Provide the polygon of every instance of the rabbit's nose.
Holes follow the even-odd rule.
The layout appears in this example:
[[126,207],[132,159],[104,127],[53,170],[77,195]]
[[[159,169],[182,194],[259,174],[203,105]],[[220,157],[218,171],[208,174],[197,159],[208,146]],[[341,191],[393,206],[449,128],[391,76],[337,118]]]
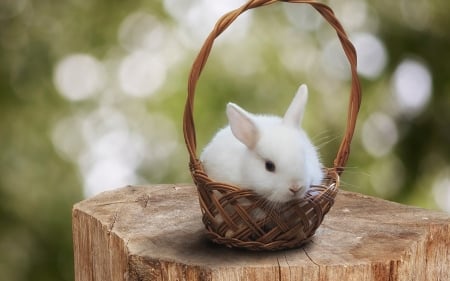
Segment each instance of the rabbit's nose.
[[302,186],[298,185],[294,185],[290,187],[289,190],[294,194],[298,193],[302,188]]

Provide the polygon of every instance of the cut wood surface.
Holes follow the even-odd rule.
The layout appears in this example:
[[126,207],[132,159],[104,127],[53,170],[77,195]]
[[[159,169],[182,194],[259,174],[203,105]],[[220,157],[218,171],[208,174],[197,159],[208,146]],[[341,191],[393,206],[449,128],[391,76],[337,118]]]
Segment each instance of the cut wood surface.
[[73,209],[73,234],[75,261],[75,277],[76,281],[135,280],[327,280],[333,281],[344,280],[403,280],[450,281],[450,215],[445,213],[406,206],[355,193],[340,191],[333,207],[311,241],[303,248],[272,252],[253,252],[216,245],[206,240],[195,187],[190,185],[157,185],[153,186],[130,186],[112,191],[105,192],[76,204]]

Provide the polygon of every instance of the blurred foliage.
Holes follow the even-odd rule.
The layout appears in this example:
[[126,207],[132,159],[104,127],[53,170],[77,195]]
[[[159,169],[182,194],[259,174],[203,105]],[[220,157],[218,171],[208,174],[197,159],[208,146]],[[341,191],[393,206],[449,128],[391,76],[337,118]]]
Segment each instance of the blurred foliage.
[[[73,280],[73,264],[71,234],[71,207],[86,194],[86,174],[77,158],[68,158],[54,142],[55,129],[61,121],[74,116],[87,116],[106,104],[126,117],[130,128],[141,133],[148,142],[148,157],[143,159],[136,169],[137,181],[128,184],[184,182],[190,181],[181,130],[181,123],[188,71],[202,40],[191,39],[195,30],[184,28],[166,8],[201,3],[212,6],[223,6],[223,1],[164,1],[70,0],[62,1],[40,0],[8,0],[0,2],[0,269],[1,280]],[[364,98],[348,168],[343,178],[344,188],[428,208],[438,208],[432,188],[441,177],[440,192],[450,197],[450,81],[450,65],[445,61],[450,57],[449,18],[450,2],[444,0],[386,1],[347,0],[343,1],[328,1],[338,15],[359,16],[341,10],[344,4],[358,5],[365,4],[373,21],[349,31],[373,33],[383,42],[388,59],[382,73],[375,78],[362,78]],[[239,26],[230,33],[226,32],[215,47],[198,85],[196,104],[196,123],[200,149],[225,122],[224,109],[225,102],[232,100],[255,112],[281,114],[299,83],[308,83],[312,94],[308,105],[305,128],[319,146],[324,162],[330,166],[344,129],[346,104],[349,82],[326,75],[318,62],[324,42],[335,36],[326,24],[311,32],[292,27],[279,5],[255,11],[245,37],[239,37]],[[170,31],[164,36],[177,38],[175,52],[181,55],[168,69],[164,83],[154,94],[139,98],[125,95],[116,85],[115,67],[130,51],[120,44],[118,32],[126,17],[138,11],[149,14]],[[90,55],[107,66],[108,86],[103,89],[117,93],[111,97],[101,94],[77,101],[64,98],[55,87],[55,70],[58,62],[68,55],[80,53]],[[397,67],[406,58],[415,58],[427,66],[432,76],[432,96],[425,108],[416,115],[398,113],[392,106],[392,78]],[[392,117],[398,130],[398,140],[388,154],[377,157],[367,152],[361,140],[362,126],[373,112],[383,112]],[[146,117],[161,114],[175,125],[175,136],[160,133],[168,126],[151,125]],[[158,154],[158,137],[173,138],[177,145],[167,154]],[[64,143],[76,142],[81,132],[69,127],[72,133]],[[289,64],[286,60],[308,65],[305,69]],[[164,157],[157,163],[152,162],[152,158]],[[118,187],[124,183],[118,183],[104,188]],[[83,150],[75,145],[76,150],[82,156]],[[336,93],[326,93],[326,89],[335,89]]]

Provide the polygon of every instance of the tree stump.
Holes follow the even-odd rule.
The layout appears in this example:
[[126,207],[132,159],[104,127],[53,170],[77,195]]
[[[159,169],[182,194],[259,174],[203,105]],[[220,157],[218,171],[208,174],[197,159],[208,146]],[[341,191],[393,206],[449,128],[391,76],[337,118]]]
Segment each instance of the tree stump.
[[189,185],[158,185],[154,186],[131,186],[103,193],[76,204],[73,209],[73,233],[75,261],[75,281],[136,280],[318,280],[324,281],[355,280],[403,280],[450,281],[450,216],[444,213],[406,206],[350,192],[340,191],[333,207],[311,241],[302,248],[272,252],[255,252],[216,245],[206,240],[195,186]]

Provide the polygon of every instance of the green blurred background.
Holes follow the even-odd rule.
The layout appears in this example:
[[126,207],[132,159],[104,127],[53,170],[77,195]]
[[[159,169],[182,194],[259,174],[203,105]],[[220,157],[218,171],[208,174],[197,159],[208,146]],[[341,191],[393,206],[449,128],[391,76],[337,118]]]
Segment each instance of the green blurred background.
[[[71,208],[74,203],[104,190],[135,184],[191,182],[181,129],[181,120],[190,66],[205,37],[219,16],[244,2],[240,0],[141,0],[129,1],[107,0],[0,0],[0,275],[2,280],[74,280],[71,235]],[[446,0],[413,0],[387,1],[342,0],[327,2],[336,12],[357,48],[364,97],[349,163],[343,178],[343,188],[407,204],[450,212],[450,16],[450,2]],[[348,66],[333,30],[307,5],[277,4],[250,12],[240,17],[217,41],[198,87],[196,102],[196,122],[200,149],[225,122],[224,108],[227,101],[234,101],[253,112],[282,114],[299,84],[307,82],[311,93],[303,126],[320,150],[324,162],[330,167],[343,133],[350,82]]]

